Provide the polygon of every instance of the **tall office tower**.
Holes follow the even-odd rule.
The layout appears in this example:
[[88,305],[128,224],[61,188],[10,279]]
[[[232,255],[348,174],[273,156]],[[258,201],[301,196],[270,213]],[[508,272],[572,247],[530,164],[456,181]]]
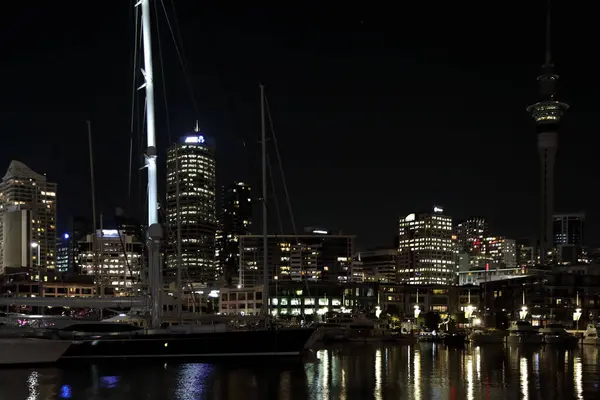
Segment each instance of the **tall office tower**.
[[243,182],[235,182],[222,188],[220,213],[218,223],[216,239],[216,248],[217,274],[224,276],[227,283],[231,284],[239,268],[239,236],[245,235],[249,235],[251,231],[253,211],[252,204],[252,192],[251,187]]
[[537,135],[537,144],[540,161],[540,254],[540,261],[542,265],[548,264],[548,257],[553,245],[554,183],[555,158],[558,142],[558,127],[562,116],[570,106],[557,100],[557,85],[559,77],[554,71],[554,66],[551,55],[551,34],[550,9],[548,5],[546,28],[545,61],[542,67],[542,74],[538,77],[540,94],[540,101],[531,105],[526,109],[534,118]]
[[[169,148],[167,158],[167,213],[166,279],[172,282],[175,278],[180,266],[182,284],[191,283],[207,284],[214,281],[216,277],[215,259],[216,213],[215,142],[197,131],[181,138]],[[180,261],[177,254],[181,254]]]
[[435,206],[433,212],[412,213],[399,221],[398,275],[398,281],[413,284],[454,284],[456,279],[456,258],[453,250],[452,231],[452,218],[443,214],[443,209]]
[[481,252],[482,244],[482,240],[487,236],[488,230],[487,222],[484,218],[478,217],[471,217],[466,220],[459,222],[456,227],[455,231],[457,238],[457,244],[460,252],[465,252],[469,254],[477,254]]
[[[54,270],[56,259],[56,195],[57,185],[47,181],[46,176],[35,173],[23,163],[12,160],[0,186],[0,274],[7,267],[33,267],[37,266]],[[22,217],[26,214],[27,218]]]

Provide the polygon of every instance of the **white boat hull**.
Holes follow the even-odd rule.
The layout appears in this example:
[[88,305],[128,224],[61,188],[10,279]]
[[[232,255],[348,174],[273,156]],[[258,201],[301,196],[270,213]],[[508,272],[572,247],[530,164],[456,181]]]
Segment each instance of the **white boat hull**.
[[583,337],[582,343],[583,345],[600,346],[600,338],[596,337],[585,337],[584,339]]
[[28,338],[0,338],[0,366],[4,366],[24,364],[31,364],[54,363],[58,360],[69,347],[72,343],[67,340],[55,340]]

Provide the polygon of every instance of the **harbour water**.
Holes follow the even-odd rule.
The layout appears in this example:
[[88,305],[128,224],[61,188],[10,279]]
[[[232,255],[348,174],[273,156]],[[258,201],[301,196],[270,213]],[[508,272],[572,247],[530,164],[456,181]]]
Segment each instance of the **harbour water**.
[[350,345],[320,349],[302,362],[210,363],[112,362],[41,368],[0,369],[0,399],[15,400],[83,399],[87,400],[106,399],[185,400],[208,399],[279,399],[283,400],[304,399],[324,400],[329,399],[433,399],[544,399],[600,399],[599,348],[588,347],[571,350],[562,350],[549,347],[533,349],[513,349],[496,346],[457,350],[434,344],[421,343],[408,346]]

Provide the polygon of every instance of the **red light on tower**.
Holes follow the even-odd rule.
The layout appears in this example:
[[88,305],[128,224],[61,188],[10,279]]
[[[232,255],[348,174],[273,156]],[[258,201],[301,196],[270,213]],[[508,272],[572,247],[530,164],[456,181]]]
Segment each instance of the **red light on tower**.
[[485,268],[486,272],[489,271],[489,263],[486,263]]

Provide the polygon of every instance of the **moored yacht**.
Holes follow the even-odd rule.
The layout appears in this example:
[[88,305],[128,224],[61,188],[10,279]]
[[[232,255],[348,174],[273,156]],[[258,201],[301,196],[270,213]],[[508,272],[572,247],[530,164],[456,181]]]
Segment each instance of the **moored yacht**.
[[244,331],[227,331],[224,324],[191,326],[188,331],[164,329],[148,330],[126,323],[97,322],[93,323],[84,323],[80,322],[58,329],[37,329],[34,337],[0,338],[0,365],[38,364],[74,360],[156,358],[182,358],[257,357],[290,357],[300,355],[314,343],[315,329],[264,329]]
[[506,342],[510,345],[537,345],[543,343],[543,338],[540,333],[538,328],[533,326],[527,321],[520,320],[518,321],[514,321],[508,329],[509,335]]
[[36,338],[12,337],[14,338],[0,338],[0,366],[7,366],[29,364],[38,364],[55,363],[65,352],[71,345],[71,341],[55,340]]
[[540,329],[539,331],[543,338],[544,343],[554,345],[572,346],[577,345],[578,339],[577,337],[567,332],[563,325],[555,323],[551,323]]
[[591,324],[588,324],[587,328],[583,335],[583,339],[582,341],[583,345],[596,345],[596,346],[600,345],[600,339],[598,336],[598,324],[593,323],[589,323]]
[[483,345],[498,344],[502,344],[506,341],[506,336],[505,332],[497,330],[489,330],[477,329],[470,333],[468,337],[468,341],[473,345],[478,346]]

